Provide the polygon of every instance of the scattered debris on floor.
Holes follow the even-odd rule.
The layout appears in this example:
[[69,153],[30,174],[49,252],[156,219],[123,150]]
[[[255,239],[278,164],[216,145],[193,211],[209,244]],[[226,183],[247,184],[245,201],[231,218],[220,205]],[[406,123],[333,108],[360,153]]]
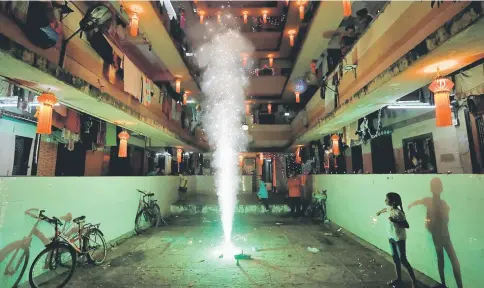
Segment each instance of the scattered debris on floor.
[[333,233],[327,232],[323,234],[325,235],[323,236],[333,236]]
[[312,247],[308,247],[307,250],[311,252],[315,253],[319,252],[319,249]]
[[284,223],[278,222],[276,222],[276,225],[282,225]]

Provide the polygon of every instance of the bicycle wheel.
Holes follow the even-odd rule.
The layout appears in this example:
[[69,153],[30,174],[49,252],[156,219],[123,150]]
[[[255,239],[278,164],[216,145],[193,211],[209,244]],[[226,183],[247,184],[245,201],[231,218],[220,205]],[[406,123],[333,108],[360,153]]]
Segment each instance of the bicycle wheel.
[[55,243],[44,249],[34,260],[30,269],[29,276],[29,282],[31,286],[35,288],[40,287],[62,287],[66,285],[74,273],[76,266],[77,255],[75,250],[69,245],[62,243]]
[[101,231],[97,229],[90,229],[86,234],[84,240],[84,249],[86,249],[89,260],[95,265],[100,265],[105,260],[107,253],[107,245],[105,240]]
[[26,270],[29,258],[29,249],[21,248],[17,248],[10,251],[2,261],[7,264],[3,273],[6,282],[0,281],[0,286],[17,288]]
[[138,212],[135,219],[135,232],[138,234],[140,234],[147,228],[151,225],[150,220],[150,214],[149,209],[145,208],[144,208]]
[[160,207],[157,205],[159,204],[153,204],[152,207],[151,211],[150,220],[152,227],[158,227],[161,218],[161,214]]

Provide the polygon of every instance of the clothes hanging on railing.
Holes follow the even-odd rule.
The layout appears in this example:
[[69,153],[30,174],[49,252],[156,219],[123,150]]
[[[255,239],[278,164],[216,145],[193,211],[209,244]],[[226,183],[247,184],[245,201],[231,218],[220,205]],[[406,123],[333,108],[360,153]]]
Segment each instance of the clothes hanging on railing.
[[130,94],[141,102],[142,100],[142,81],[143,75],[141,72],[128,57],[124,56],[124,91]]

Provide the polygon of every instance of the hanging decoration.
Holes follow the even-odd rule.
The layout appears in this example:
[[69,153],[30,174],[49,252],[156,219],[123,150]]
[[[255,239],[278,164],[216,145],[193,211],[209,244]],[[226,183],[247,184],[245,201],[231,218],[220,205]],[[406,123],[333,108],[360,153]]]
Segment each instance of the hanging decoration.
[[295,163],[297,164],[301,164],[302,160],[300,153],[301,155],[301,151],[302,147],[300,146],[298,146],[296,150],[295,157]]
[[247,24],[248,20],[248,11],[244,11],[243,14],[243,20],[244,24]]
[[260,163],[261,167],[262,166],[264,159],[264,154],[262,153],[261,152],[259,157]]
[[293,47],[294,45],[294,41],[296,32],[295,30],[291,30],[289,31],[288,31],[290,43],[290,47]]
[[266,24],[267,22],[267,11],[263,11],[263,23]]
[[268,106],[267,104],[268,114],[271,114],[272,110],[272,106],[269,102]]
[[303,80],[305,79],[300,78],[293,82],[292,87],[293,85],[293,90],[295,94],[296,98],[296,103],[299,103],[300,101],[300,94],[304,93],[307,89],[307,85],[306,81]]
[[114,65],[110,64],[108,70],[108,79],[111,84],[115,84],[116,80],[116,69]]
[[220,24],[221,24],[221,13],[220,11],[217,15],[217,23]]
[[438,76],[429,86],[429,90],[434,93],[436,124],[437,127],[447,127],[452,125],[452,113],[450,103],[450,94],[454,85],[454,84],[450,79],[443,77]]
[[184,91],[182,101],[184,102],[182,102],[185,107],[187,104],[187,100],[189,92],[190,91]]
[[248,102],[245,107],[245,111],[246,115],[249,115],[250,113],[250,105]]
[[343,5],[343,13],[344,17],[350,17],[352,15],[351,0],[344,0],[342,1]]
[[118,134],[119,140],[120,138],[120,143],[119,147],[118,156],[120,158],[126,158],[127,156],[127,143],[130,136],[126,130],[123,130],[122,132]]
[[340,154],[340,147],[339,142],[340,138],[338,134],[334,134],[331,138],[332,142],[332,151],[335,156],[341,155]]
[[204,19],[205,13],[204,11],[200,11],[199,14],[200,20],[200,24],[204,24]]
[[175,89],[176,93],[180,93],[181,91],[181,82],[180,78],[176,78],[175,85]]
[[53,106],[57,103],[57,99],[55,95],[48,93],[44,93],[36,98],[40,105],[37,110],[36,117],[38,118],[37,125],[37,129],[36,133],[41,134],[51,134],[52,130],[52,118]]
[[130,35],[134,37],[135,37],[138,35],[138,31],[139,27],[138,28],[139,22],[139,15],[137,12],[133,12],[131,16],[130,23]]
[[182,157],[183,151],[181,148],[178,148],[177,151],[177,162],[179,165],[182,161]]
[[304,7],[305,1],[301,0],[298,1],[299,7],[299,14],[300,20],[304,20],[305,12],[305,5]]
[[268,55],[269,63],[269,67],[271,67],[272,69],[273,65],[273,55],[271,54]]
[[242,65],[244,68],[247,64],[248,57],[247,56],[243,56],[242,59]]
[[239,166],[242,170],[243,167],[243,163],[244,157],[243,155],[239,155]]

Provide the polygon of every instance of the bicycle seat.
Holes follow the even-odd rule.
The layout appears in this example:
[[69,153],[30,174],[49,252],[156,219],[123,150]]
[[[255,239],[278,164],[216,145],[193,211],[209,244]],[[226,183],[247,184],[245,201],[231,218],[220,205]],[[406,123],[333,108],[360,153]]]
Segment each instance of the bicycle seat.
[[148,196],[151,197],[149,196],[154,196],[154,193],[149,193],[145,195]]
[[67,222],[72,221],[72,215],[70,212],[65,215],[60,217],[59,219],[65,221],[63,222]]
[[77,223],[78,224],[83,221],[84,221],[86,217],[85,216],[81,216],[79,217],[78,217],[74,219],[73,218],[73,222]]

